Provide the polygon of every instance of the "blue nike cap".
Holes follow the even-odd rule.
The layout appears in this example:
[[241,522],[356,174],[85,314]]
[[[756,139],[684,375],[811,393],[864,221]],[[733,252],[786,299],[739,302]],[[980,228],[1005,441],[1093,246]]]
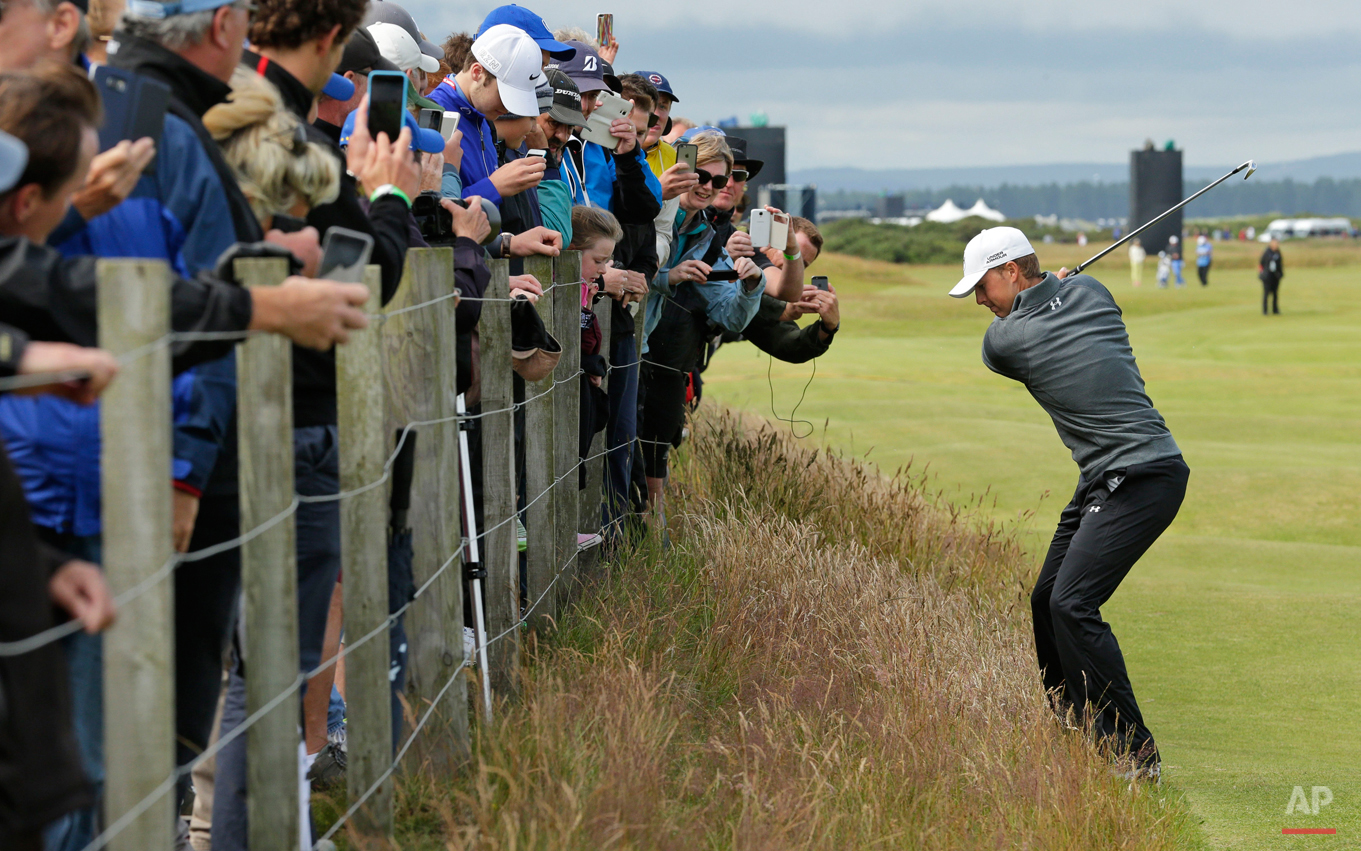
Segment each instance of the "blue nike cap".
[[499,6],[490,12],[482,23],[476,35],[478,38],[491,27],[500,24],[507,24],[525,32],[538,44],[540,48],[549,52],[550,56],[560,60],[568,60],[576,55],[576,48],[555,39],[541,16],[528,9],[514,4]]

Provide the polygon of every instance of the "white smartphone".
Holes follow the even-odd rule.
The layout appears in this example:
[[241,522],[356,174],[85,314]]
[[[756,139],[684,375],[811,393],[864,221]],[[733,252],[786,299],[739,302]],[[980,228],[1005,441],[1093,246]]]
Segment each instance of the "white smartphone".
[[748,231],[753,247],[758,249],[768,247],[772,241],[772,217],[769,211],[763,208],[757,208],[750,211]]
[[444,111],[440,125],[440,132],[446,141],[450,139],[458,126],[460,115],[457,111]]
[[631,102],[609,91],[602,91],[599,96],[597,107],[588,119],[587,124],[580,130],[580,137],[585,141],[594,142],[611,151],[616,150],[620,140],[610,133],[610,126],[616,119],[627,118],[632,109]]
[[769,244],[779,249],[783,252],[787,244],[789,233],[790,216],[785,213],[773,213],[771,217]]

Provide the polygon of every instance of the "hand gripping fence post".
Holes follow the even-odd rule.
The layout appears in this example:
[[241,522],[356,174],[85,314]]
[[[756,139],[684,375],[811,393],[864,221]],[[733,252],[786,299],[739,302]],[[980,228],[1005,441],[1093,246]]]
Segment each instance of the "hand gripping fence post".
[[[541,499],[529,505],[526,513],[527,543],[526,600],[533,601],[543,597],[557,571],[556,501],[561,490],[568,486],[566,482],[554,486],[555,396],[564,393],[576,393],[576,388],[571,381],[555,388],[554,382],[568,374],[560,361],[554,372],[539,382],[526,382],[525,397],[533,400],[525,406],[525,490],[528,498],[545,493]],[[558,299],[574,300],[579,297],[567,288],[553,288],[553,259],[545,255],[525,259],[524,271],[542,284],[546,291],[536,304],[536,311],[551,334],[554,326],[554,306]],[[540,630],[556,617],[551,594],[538,607],[528,613],[530,629]],[[573,340],[557,338],[562,347],[579,343]]]
[[[253,529],[287,510],[295,501],[291,343],[281,336],[265,335],[248,338],[237,350],[240,518],[242,529]],[[247,712],[252,714],[290,688],[299,677],[296,541],[294,516],[289,517],[241,545],[241,566],[244,601],[244,654]],[[299,699],[296,693],[281,701],[247,730],[247,808],[251,848],[292,849],[300,845],[300,811],[298,801]],[[238,279],[246,286],[279,285],[288,276],[285,259],[240,259],[234,263]]]
[[[162,345],[126,365],[101,399],[102,475],[103,568],[115,596],[140,583],[172,558],[170,349]],[[175,768],[173,668],[174,643],[172,581],[162,581],[149,588],[103,636],[106,808],[112,818],[129,811],[155,790]],[[156,260],[98,260],[98,317],[100,346],[117,356],[150,344],[170,333],[170,280],[167,265]],[[174,795],[163,795],[115,837],[108,847],[122,851],[170,848],[173,842]]]
[[[352,333],[348,344],[336,348],[337,397],[341,492],[359,491],[341,503],[341,545],[345,631],[356,638],[382,629],[389,613],[388,587],[387,504],[385,488],[360,488],[382,479],[387,455],[380,329],[373,324],[367,329]],[[346,780],[349,803],[354,804],[377,782],[378,787],[351,819],[352,830],[364,848],[386,848],[392,833],[392,776],[383,776],[392,762],[392,730],[389,680],[390,652],[386,633],[377,638],[350,650],[345,661],[347,710],[347,758]],[[371,292],[365,311],[372,314],[378,310],[382,276],[378,266],[368,266],[364,278]]]
[[409,512],[413,538],[413,569],[415,585],[425,590],[405,615],[409,651],[407,695],[412,710],[420,717],[439,703],[419,741],[409,749],[409,769],[427,768],[447,775],[468,757],[466,677],[451,678],[464,664],[459,508],[457,423],[455,419],[456,372],[455,301],[445,297],[454,291],[454,265],[452,248],[410,249],[403,278],[387,308],[382,330],[384,354],[383,368],[388,401],[386,434],[393,435],[414,423],[419,430]]
[[[567,579],[573,578],[575,561],[572,567],[563,568],[577,551],[577,530],[579,519],[579,497],[577,467],[579,460],[580,396],[576,378],[569,383],[561,384],[552,395],[554,402],[554,481],[558,483],[556,489],[556,531],[558,544],[553,564],[568,571]],[[580,291],[578,286],[562,286],[555,290],[553,333],[564,350],[556,371],[561,381],[580,372]],[[580,252],[563,251],[554,264],[554,284],[579,282],[581,278]],[[559,604],[565,600],[574,583],[560,580],[555,592]]]
[[[482,406],[481,431],[483,479],[483,538],[481,550],[486,577],[487,630],[493,635],[500,635],[519,620],[519,563],[516,522],[517,500],[515,448],[514,374],[511,365],[511,311],[508,299],[508,261],[498,260],[491,263],[491,278],[486,294],[491,300],[484,303],[479,323]],[[519,633],[513,630],[489,649],[489,671],[482,671],[481,676],[490,676],[495,690],[506,694],[514,687],[513,676],[519,661]]]

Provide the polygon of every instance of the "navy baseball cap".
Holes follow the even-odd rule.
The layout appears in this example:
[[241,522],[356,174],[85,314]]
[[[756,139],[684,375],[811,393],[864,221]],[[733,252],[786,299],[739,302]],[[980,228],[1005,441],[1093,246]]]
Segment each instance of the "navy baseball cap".
[[648,71],[638,71],[637,74],[645,79],[658,89],[659,92],[668,95],[673,102],[679,102],[680,99],[676,96],[669,83],[666,77],[656,72]]
[[584,95],[590,92],[605,90],[619,91],[621,87],[618,80],[611,71],[607,73],[608,64],[603,61],[595,50],[585,43],[578,41],[570,41],[565,43],[575,49],[575,54],[571,59],[550,61],[548,68],[557,68],[569,76],[577,86],[580,93]]
[[541,16],[528,9],[514,4],[499,6],[490,12],[483,21],[475,37],[479,37],[491,27],[500,24],[508,24],[524,31],[544,50],[548,51],[551,57],[558,60],[570,60],[577,54],[576,48],[555,39]]
[[[439,153],[444,151],[446,143],[443,137],[439,131],[420,127],[415,118],[409,112],[403,110],[404,125],[411,130],[412,138],[411,149],[426,153]],[[357,112],[351,112],[347,117],[342,127],[339,143],[342,147],[348,146],[350,136],[354,129]]]
[[26,167],[28,159],[28,151],[26,145],[20,140],[4,131],[0,131],[0,193],[7,192],[12,189],[21,177]]

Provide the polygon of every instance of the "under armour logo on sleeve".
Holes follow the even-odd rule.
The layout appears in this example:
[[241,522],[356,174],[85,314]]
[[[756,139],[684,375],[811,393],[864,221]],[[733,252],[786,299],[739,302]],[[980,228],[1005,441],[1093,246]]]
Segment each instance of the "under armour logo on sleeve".
[[1055,310],[1060,307],[1062,303],[1059,297],[1055,296],[1049,303],[1051,311]]

